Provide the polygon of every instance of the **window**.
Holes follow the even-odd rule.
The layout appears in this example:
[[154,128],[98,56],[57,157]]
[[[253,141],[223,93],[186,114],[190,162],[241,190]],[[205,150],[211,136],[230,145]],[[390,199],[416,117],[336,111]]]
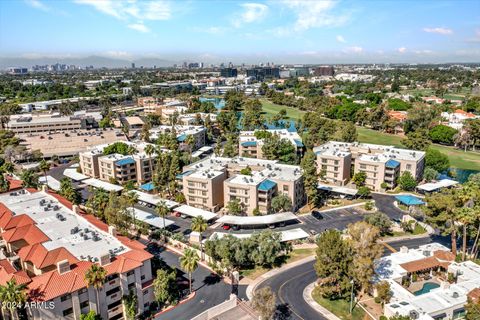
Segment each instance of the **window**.
[[322,159],[322,163],[327,163],[327,159]]
[[411,164],[407,164],[406,166],[406,170],[411,170],[412,169],[412,165]]
[[64,317],[69,315],[73,313],[73,308],[69,308],[63,311],[63,315]]
[[148,294],[149,290],[148,289],[144,291],[143,294],[144,295]]
[[142,275],[141,278],[142,282],[145,278],[145,275]]
[[195,201],[195,197],[189,196],[189,201],[194,202]]
[[337,178],[338,177],[338,173],[334,173],[334,178]]
[[66,295],[61,296],[61,301],[63,302],[67,300],[71,299],[71,295],[70,294],[66,294]]
[[360,169],[366,169],[366,165],[364,164],[360,164]]
[[89,306],[89,301],[87,300],[85,301],[84,301],[80,303],[80,309],[81,309],[85,308]]
[[322,169],[325,170],[327,169],[327,165],[322,165]]
[[334,160],[334,164],[337,165],[339,164],[339,160]]
[[127,277],[133,275],[134,274],[134,270],[130,270],[132,271],[127,272],[126,276],[127,274]]
[[89,290],[87,288],[83,288],[79,290],[78,293],[80,295],[87,292]]
[[112,289],[106,292],[106,296],[109,296],[120,291],[120,286],[117,287]]
[[284,185],[283,187],[283,191],[287,191],[288,193],[289,189],[289,186],[288,185]]

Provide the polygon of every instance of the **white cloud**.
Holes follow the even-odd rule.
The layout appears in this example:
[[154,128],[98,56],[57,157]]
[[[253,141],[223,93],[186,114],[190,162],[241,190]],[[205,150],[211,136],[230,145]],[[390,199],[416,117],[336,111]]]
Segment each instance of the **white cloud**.
[[403,47],[401,47],[396,50],[400,53],[405,53],[407,50],[407,48]]
[[416,54],[421,55],[426,55],[431,54],[434,52],[431,50],[426,49],[424,50],[418,50],[414,51]]
[[339,35],[337,35],[336,38],[337,42],[344,43],[346,43],[346,41],[343,36]]
[[150,32],[150,29],[142,23],[133,23],[128,25],[128,28],[144,33],[146,33]]
[[252,23],[260,20],[264,18],[268,11],[268,6],[263,4],[257,3],[242,3],[243,12],[235,17],[232,23],[235,27],[239,28],[245,24]]
[[42,2],[38,0],[25,0],[26,3],[30,6],[36,9],[42,10],[43,11],[50,11],[50,8]]
[[332,11],[336,5],[337,2],[332,0],[317,1],[299,0],[286,0],[282,3],[297,16],[294,26],[294,31],[304,31],[311,28],[340,26],[341,25],[348,21],[348,15],[343,14],[337,15],[333,14]]
[[112,0],[74,0],[74,3],[91,6],[98,11],[121,20],[127,20],[132,18],[144,20],[167,20],[171,18],[171,8],[168,2],[157,0],[141,2],[137,2],[133,0],[128,1]]
[[434,33],[444,35],[449,35],[453,34],[453,30],[448,28],[440,27],[436,27],[434,28],[423,28],[423,31],[429,33]]
[[351,46],[353,47],[348,47],[343,50],[343,52],[348,53],[361,53],[363,52],[363,48],[358,46]]

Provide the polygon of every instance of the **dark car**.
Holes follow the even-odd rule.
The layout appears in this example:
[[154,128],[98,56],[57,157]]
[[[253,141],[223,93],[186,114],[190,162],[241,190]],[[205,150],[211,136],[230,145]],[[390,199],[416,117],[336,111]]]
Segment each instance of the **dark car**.
[[324,218],[323,217],[322,214],[318,211],[312,211],[312,216],[315,217],[315,218],[320,220]]

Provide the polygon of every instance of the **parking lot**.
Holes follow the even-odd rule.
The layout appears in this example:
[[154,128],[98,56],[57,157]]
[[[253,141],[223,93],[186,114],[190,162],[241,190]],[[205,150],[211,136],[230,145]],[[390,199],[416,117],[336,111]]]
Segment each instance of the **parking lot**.
[[324,231],[327,229],[335,229],[342,230],[346,228],[349,224],[359,221],[363,220],[365,214],[363,214],[361,210],[354,208],[349,208],[345,209],[341,209],[325,212],[320,212],[321,217],[315,217],[314,215],[308,214],[299,216],[299,219],[302,224],[301,228],[310,233],[314,232],[319,233]]

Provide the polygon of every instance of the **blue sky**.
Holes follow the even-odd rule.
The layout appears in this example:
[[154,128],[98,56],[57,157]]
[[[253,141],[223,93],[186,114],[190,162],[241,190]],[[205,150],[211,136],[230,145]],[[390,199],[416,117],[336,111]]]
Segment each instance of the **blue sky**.
[[245,62],[260,62],[264,61],[309,63],[362,62],[431,62],[480,61],[480,1],[446,1],[436,0],[414,1],[347,1],[213,1],[67,0],[2,0],[0,4],[0,55],[31,57],[45,56],[54,57],[97,55],[127,59],[143,57],[156,57],[174,60],[187,59],[193,61],[216,62],[224,61]]

